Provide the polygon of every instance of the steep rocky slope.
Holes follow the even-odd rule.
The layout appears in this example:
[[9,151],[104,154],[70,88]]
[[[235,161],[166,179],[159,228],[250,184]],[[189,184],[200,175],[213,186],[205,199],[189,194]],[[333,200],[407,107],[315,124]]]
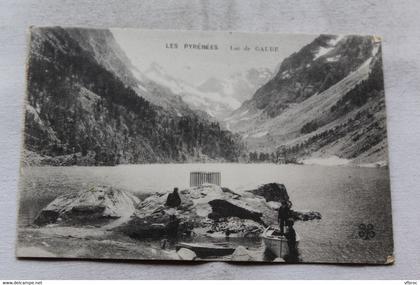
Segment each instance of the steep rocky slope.
[[31,46],[28,67],[28,90],[25,121],[25,149],[42,164],[65,165],[111,165],[122,163],[219,160],[226,161],[235,161],[239,155],[241,147],[236,136],[227,131],[221,130],[218,124],[192,110],[178,97],[167,88],[150,81],[140,82],[133,74],[133,68],[116,43],[111,33],[107,30],[48,28],[33,28],[31,36]]
[[353,36],[339,37],[322,35],[283,61],[277,74],[265,85],[258,90],[251,99],[247,101],[225,121],[232,131],[240,133],[246,141],[250,152],[265,153],[264,157],[273,160],[286,157],[302,158],[335,156],[351,159],[357,162],[375,162],[387,160],[386,145],[385,107],[380,40],[369,36]]
[[166,72],[163,67],[155,62],[153,62],[143,74],[137,73],[135,74],[142,78],[141,82],[148,82],[147,85],[151,84],[155,84],[166,87],[174,95],[180,98],[192,109],[197,111],[198,110],[206,114],[210,118],[214,120],[222,118],[240,106],[240,102],[234,98],[229,96],[224,96],[224,94],[215,92],[202,91],[194,86],[180,79],[174,77]]
[[[271,71],[267,68],[252,68],[246,71],[234,73],[227,78],[222,79],[213,77],[209,78],[198,86],[198,90],[207,94],[218,94],[224,98],[231,98],[235,100],[234,103],[241,104],[246,100],[250,99],[257,89],[269,81],[273,75]],[[217,117],[219,120],[225,118],[234,110],[230,110],[231,112],[227,113],[226,111],[220,112]],[[240,105],[235,107],[235,106],[231,104],[236,110]]]
[[[145,87],[153,83],[166,87],[174,94],[181,98],[191,109],[203,111],[212,118],[219,121],[223,119],[234,110],[240,107],[241,103],[250,98],[254,92],[271,78],[272,74],[269,69],[263,68],[258,69],[254,68],[242,73],[240,72],[231,75],[229,78],[223,79],[212,77],[203,82],[197,87],[173,76],[167,73],[164,68],[154,61],[143,73],[137,72],[135,74],[140,80]],[[172,100],[171,104],[175,103]]]

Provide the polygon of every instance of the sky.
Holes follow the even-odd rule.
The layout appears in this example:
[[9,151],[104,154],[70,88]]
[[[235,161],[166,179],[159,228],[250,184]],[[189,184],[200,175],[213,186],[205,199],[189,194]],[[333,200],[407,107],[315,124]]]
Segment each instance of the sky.
[[[273,72],[283,59],[312,41],[317,35],[291,34],[278,34],[264,33],[256,34],[233,32],[213,32],[147,30],[129,29],[110,29],[114,37],[135,67],[142,72],[146,71],[154,61],[158,64],[171,76],[185,81],[194,86],[198,86],[210,77],[225,79],[238,72],[244,72],[252,68],[269,68]],[[207,50],[192,48],[192,45],[208,45],[217,46],[217,50]],[[231,47],[240,49],[231,51]],[[173,48],[176,44],[178,48]]]

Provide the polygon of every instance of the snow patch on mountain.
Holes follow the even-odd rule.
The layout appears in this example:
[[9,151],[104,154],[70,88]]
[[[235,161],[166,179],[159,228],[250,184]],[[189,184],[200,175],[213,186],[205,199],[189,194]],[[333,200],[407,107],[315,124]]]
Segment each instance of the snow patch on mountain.
[[291,78],[291,75],[289,71],[287,70],[285,71],[283,71],[281,75],[282,75],[281,78],[283,79],[287,79]]
[[342,37],[344,36],[340,35],[335,38],[330,40],[327,47],[319,47],[319,48],[316,54],[314,54],[314,60],[318,59],[320,57],[325,55],[331,51],[334,50],[335,47],[340,40],[344,38]]
[[340,55],[336,55],[336,56],[326,58],[326,61],[329,62],[335,62],[339,61],[341,57]]
[[268,131],[263,131],[261,132],[256,133],[252,135],[251,136],[251,137],[258,138],[266,136],[268,133]]
[[336,166],[349,164],[351,161],[351,160],[338,157],[339,156],[332,156],[324,158],[318,158],[320,157],[314,158],[309,158],[301,160],[300,162],[306,165],[315,165],[332,166]]
[[388,165],[388,162],[385,160],[381,160],[376,162],[370,163],[363,163],[357,165],[360,167],[374,168],[379,167],[384,167]]
[[342,40],[344,37],[344,35],[337,35],[336,38],[332,39],[329,41],[329,45],[334,46],[336,46],[338,42]]

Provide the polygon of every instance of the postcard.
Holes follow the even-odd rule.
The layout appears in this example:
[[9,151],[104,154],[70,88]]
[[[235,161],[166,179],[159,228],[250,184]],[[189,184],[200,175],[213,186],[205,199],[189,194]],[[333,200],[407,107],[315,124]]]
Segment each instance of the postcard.
[[28,47],[27,82],[20,182],[16,256],[23,258],[62,258],[303,263],[338,263],[389,264],[394,262],[385,101],[380,37],[361,35],[325,35],[113,29],[96,29],[53,27],[31,27]]

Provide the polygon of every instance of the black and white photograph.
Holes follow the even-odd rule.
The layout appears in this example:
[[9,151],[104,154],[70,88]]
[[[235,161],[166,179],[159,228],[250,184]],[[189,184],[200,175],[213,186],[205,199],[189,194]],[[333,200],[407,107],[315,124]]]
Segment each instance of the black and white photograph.
[[370,35],[293,34],[151,30],[121,28],[95,29],[58,27],[33,27],[29,30],[26,69],[26,93],[21,152],[16,252],[18,258],[48,258],[303,263],[392,264],[394,259],[391,201],[381,36]]

